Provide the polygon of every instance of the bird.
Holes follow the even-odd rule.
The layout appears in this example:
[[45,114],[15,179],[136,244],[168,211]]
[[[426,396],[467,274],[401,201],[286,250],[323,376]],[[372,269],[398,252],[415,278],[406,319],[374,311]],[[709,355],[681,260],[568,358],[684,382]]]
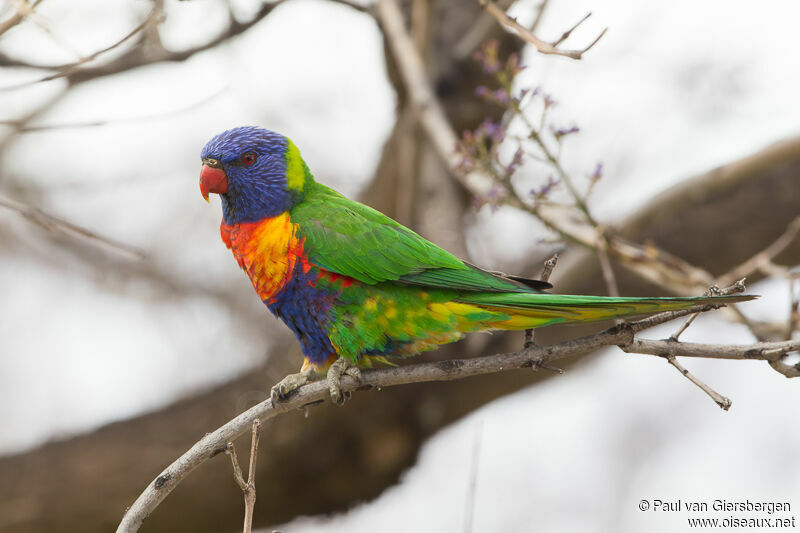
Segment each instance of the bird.
[[207,203],[211,192],[220,195],[222,208],[221,238],[250,279],[259,299],[297,336],[304,359],[299,373],[288,375],[270,390],[273,402],[285,399],[292,391],[313,380],[325,377],[333,403],[344,403],[340,382],[343,374],[361,380],[361,369],[409,357],[461,339],[466,333],[491,330],[521,330],[556,324],[583,323],[681,309],[712,303],[716,305],[747,300],[753,296],[679,297],[612,297],[550,294],[550,283],[488,271],[460,259],[378,211],[346,197],[314,179],[297,146],[283,134],[253,126],[231,128],[213,137],[201,151],[200,190]]

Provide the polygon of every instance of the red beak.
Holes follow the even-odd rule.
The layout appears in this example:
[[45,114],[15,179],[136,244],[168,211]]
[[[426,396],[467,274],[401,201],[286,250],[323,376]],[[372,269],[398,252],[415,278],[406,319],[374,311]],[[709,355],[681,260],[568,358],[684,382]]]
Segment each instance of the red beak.
[[225,194],[228,190],[228,184],[227,177],[223,169],[218,167],[214,167],[204,164],[201,170],[199,183],[202,196],[208,202],[209,200],[208,195],[210,193]]

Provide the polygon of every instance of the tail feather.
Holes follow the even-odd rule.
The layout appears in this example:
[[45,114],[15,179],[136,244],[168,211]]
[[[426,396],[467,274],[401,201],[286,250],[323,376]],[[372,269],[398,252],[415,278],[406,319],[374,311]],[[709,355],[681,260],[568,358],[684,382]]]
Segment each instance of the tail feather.
[[666,311],[686,309],[700,305],[711,304],[719,305],[752,300],[758,296],[746,295],[700,297],[664,297],[656,298],[587,296],[575,295],[556,295],[544,293],[482,293],[461,297],[459,301],[475,305],[490,312],[503,313],[509,316],[509,319],[496,322],[493,327],[501,329],[523,329],[539,327],[554,324],[593,322],[617,318],[651,314]]

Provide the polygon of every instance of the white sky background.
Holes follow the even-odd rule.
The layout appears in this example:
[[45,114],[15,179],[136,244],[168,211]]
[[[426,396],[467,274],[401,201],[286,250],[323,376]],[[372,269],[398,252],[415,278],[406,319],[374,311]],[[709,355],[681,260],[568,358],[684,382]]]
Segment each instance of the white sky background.
[[[268,350],[270,333],[277,327],[218,238],[219,200],[207,207],[198,191],[199,150],[212,135],[231,126],[254,123],[286,133],[297,143],[317,178],[353,196],[371,175],[393,120],[394,95],[385,79],[380,34],[368,17],[322,1],[298,0],[283,6],[239,39],[180,64],[159,64],[78,87],[37,123],[46,124],[110,120],[106,126],[25,134],[3,155],[0,193],[22,199],[7,186],[8,176],[41,194],[41,207],[101,233],[144,249],[163,270],[190,283],[234,291],[250,299],[254,321],[242,326],[210,296],[172,301],[139,282],[111,281],[41,241],[41,232],[13,214],[0,209],[0,454],[26,448],[52,437],[75,433],[156,408],[256,366]],[[439,531],[461,527],[476,421],[484,420],[474,531],[528,531],[535,522],[540,531],[675,531],[684,526],[677,517],[656,519],[635,509],[640,498],[779,498],[800,506],[797,449],[800,433],[785,422],[796,418],[797,386],[762,364],[688,361],[687,366],[735,401],[731,412],[724,413],[663,362],[651,357],[615,354],[595,357],[578,370],[489,405],[433,438],[403,482],[374,502],[331,521],[298,521],[286,530],[367,530],[376,519],[399,530]],[[800,4],[794,0],[744,1],[552,1],[540,33],[554,37],[590,9],[595,15],[573,38],[576,47],[607,25],[611,30],[581,63],[526,52],[522,83],[541,86],[558,100],[557,118],[583,130],[565,143],[565,161],[576,176],[589,174],[598,160],[606,167],[592,204],[603,220],[617,220],[667,186],[800,132],[796,31]],[[146,5],[118,0],[43,2],[40,12],[58,35],[83,54],[108,45],[134,26]],[[469,235],[475,261],[491,268],[514,261],[538,244],[527,219],[512,212],[483,210]],[[169,17],[163,33],[166,46],[181,48],[206,40],[222,27],[222,9],[212,0],[168,1]],[[69,61],[75,59],[30,25],[8,33],[0,42],[3,52],[35,61]],[[0,119],[16,117],[61,89],[60,81],[0,95]],[[686,339],[748,343],[751,338],[707,317]],[[764,286],[759,309],[786,311],[784,288]],[[520,228],[514,255],[495,238]],[[22,81],[28,72],[0,72],[0,87]],[[523,2],[514,11],[523,21],[537,2]],[[185,112],[136,121],[187,107],[202,102]],[[252,12],[253,2],[240,2],[241,13]],[[24,244],[6,239],[9,234],[25,236]],[[103,22],[86,26],[87,15]]]

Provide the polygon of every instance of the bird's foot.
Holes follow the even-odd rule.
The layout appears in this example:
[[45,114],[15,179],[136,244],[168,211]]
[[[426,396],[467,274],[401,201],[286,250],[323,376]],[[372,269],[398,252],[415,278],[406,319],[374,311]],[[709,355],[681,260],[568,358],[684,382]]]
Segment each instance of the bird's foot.
[[312,381],[315,375],[315,372],[313,368],[307,368],[298,373],[289,374],[274,386],[272,387],[270,395],[273,408],[276,402],[285,399],[289,393],[302,386]]
[[349,375],[359,382],[361,381],[361,371],[353,362],[346,358],[340,358],[329,367],[327,374],[327,381],[332,402],[337,405],[343,405],[346,399],[349,399],[351,393],[343,393],[341,389],[341,379],[342,375]]

